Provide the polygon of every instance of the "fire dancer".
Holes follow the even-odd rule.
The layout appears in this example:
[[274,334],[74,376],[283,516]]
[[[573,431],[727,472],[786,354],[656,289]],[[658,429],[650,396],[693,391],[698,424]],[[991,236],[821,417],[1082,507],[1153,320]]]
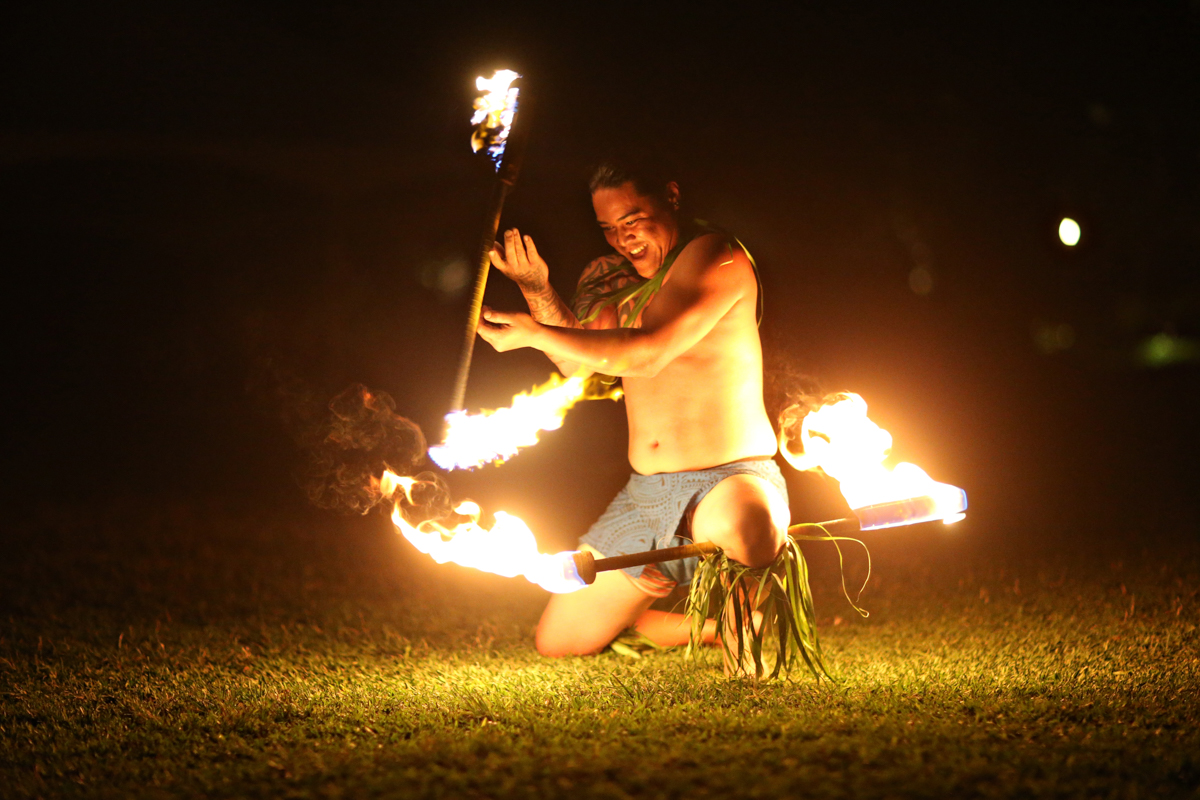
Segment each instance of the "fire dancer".
[[[529,306],[530,314],[485,309],[478,333],[500,352],[528,346],[544,352],[565,375],[601,373],[622,379],[628,418],[631,479],[580,543],[599,557],[674,546],[691,540],[714,542],[732,560],[750,567],[770,566],[784,546],[789,519],[786,485],[774,461],[776,439],[763,403],[761,349],[757,326],[761,292],[753,262],[736,239],[680,215],[681,187],[651,161],[609,160],[595,169],[589,185],[596,219],[613,251],[584,268],[571,306],[550,285],[548,268],[531,237],[509,229],[491,253],[492,264],[519,285]],[[692,580],[698,562],[692,560],[599,574],[594,585],[577,592],[552,596],[537,628],[537,649],[549,656],[596,653],[631,625],[661,646],[687,642],[688,628],[683,615],[651,611],[651,603]],[[705,639],[715,635],[710,623]]]

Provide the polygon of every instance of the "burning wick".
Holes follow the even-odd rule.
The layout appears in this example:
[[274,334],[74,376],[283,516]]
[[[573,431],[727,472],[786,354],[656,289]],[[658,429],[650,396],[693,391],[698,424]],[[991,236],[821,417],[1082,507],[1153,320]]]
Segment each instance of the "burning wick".
[[[473,414],[458,410],[446,415],[447,432],[443,442],[429,449],[430,458],[443,469],[474,469],[490,463],[501,463],[516,455],[519,449],[538,443],[538,432],[559,429],[563,423],[566,412],[582,399],[594,397],[586,379],[574,377],[568,379],[555,375],[546,383],[514,396],[511,407]],[[600,396],[619,397],[619,391]]]
[[511,86],[512,82],[522,76],[511,70],[497,70],[490,79],[480,76],[476,80],[477,90],[482,93],[475,101],[471,123],[477,126],[472,136],[471,142],[474,153],[486,148],[497,170],[501,167],[508,138],[518,107],[519,88]]
[[793,467],[801,471],[820,469],[838,481],[842,494],[861,523],[861,530],[871,530],[939,520],[949,525],[964,518],[967,505],[967,493],[958,487],[934,481],[917,465],[902,462],[890,470],[883,463],[892,445],[892,435],[867,418],[867,403],[858,394],[844,393],[833,396],[836,400],[811,411],[803,418],[798,438],[793,438],[794,427],[785,418],[780,435],[780,451]]
[[[586,585],[579,576],[571,552],[552,555],[539,553],[533,533],[521,519],[501,511],[495,512],[495,523],[490,530],[479,525],[480,507],[471,501],[460,503],[454,510],[456,515],[468,517],[466,521],[448,527],[435,520],[426,521],[414,526],[404,517],[399,498],[393,509],[392,520],[399,531],[421,552],[429,555],[439,564],[450,562],[506,577],[521,575],[550,592],[565,593],[576,591]],[[404,499],[413,504],[413,488],[421,482],[386,470],[379,484],[384,497],[393,497],[399,488]]]

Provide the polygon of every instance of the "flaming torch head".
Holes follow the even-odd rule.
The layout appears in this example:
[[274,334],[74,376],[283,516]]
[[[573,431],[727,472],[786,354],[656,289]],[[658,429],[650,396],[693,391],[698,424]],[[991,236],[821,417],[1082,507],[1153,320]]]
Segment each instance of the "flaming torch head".
[[443,443],[429,448],[429,457],[440,467],[447,470],[478,468],[490,463],[500,464],[516,455],[519,450],[537,443],[539,432],[556,430],[562,426],[566,414],[578,401],[586,399],[620,399],[622,390],[602,386],[598,381],[577,377],[565,378],[555,375],[546,383],[516,395],[510,407],[473,414],[460,410],[446,415],[447,431]]
[[551,555],[543,555],[537,567],[525,573],[527,579],[548,591],[559,594],[572,592],[585,587],[587,583],[580,573],[575,555],[580,551],[566,551]]
[[475,83],[480,94],[475,100],[472,124],[476,126],[472,134],[471,143],[474,153],[486,149],[497,170],[501,167],[507,142],[517,112],[519,91],[512,83],[521,76],[513,70],[497,70],[491,78],[478,77]]
[[437,478],[430,473],[408,478],[386,470],[380,481],[380,491],[386,497],[395,498],[392,520],[398,531],[421,552],[428,555],[439,564],[450,562],[507,577],[522,575],[532,582],[553,593],[570,593],[588,585],[581,577],[572,553],[544,554],[539,552],[533,533],[520,518],[497,510],[493,526],[489,528],[480,525],[481,509],[469,500],[458,504],[451,514],[413,524],[404,510],[420,505],[416,495],[423,489],[437,489]]
[[860,521],[862,531],[940,520],[948,524],[961,520],[967,507],[967,494],[962,488],[935,481],[915,464],[900,463],[893,470],[883,464],[892,445],[892,436],[868,418],[866,402],[857,394],[845,393],[832,396],[803,418],[798,432],[795,425],[785,424],[780,436],[780,449],[785,458],[799,471],[819,469],[839,481],[841,492]]

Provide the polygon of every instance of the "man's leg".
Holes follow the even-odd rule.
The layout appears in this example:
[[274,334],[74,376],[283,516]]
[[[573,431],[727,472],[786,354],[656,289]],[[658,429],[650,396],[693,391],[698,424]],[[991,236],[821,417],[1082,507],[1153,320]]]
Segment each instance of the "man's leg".
[[[650,610],[650,606],[657,598],[639,590],[618,571],[599,573],[595,584],[580,591],[565,595],[553,595],[540,621],[537,632],[537,646],[540,653],[549,656],[578,655],[599,652],[630,625],[662,648],[687,644],[690,636],[690,618],[683,614]],[[706,645],[716,641],[715,622],[707,620],[703,629],[702,640]],[[628,616],[615,614],[613,609],[626,608]],[[609,594],[592,592],[602,584]]]
[[[688,644],[690,640],[691,620],[689,616],[680,613],[652,610],[647,610],[637,619],[634,628],[660,647],[670,647]],[[705,644],[714,644],[716,640],[716,622],[710,619],[705,621],[700,641]]]
[[[710,541],[721,547],[728,558],[750,567],[765,567],[772,563],[783,546],[790,520],[790,513],[787,503],[769,482],[757,476],[741,474],[726,478],[710,491],[696,508],[692,523],[692,532],[695,541]],[[729,650],[724,651],[725,671],[727,675],[738,674],[754,675],[757,671],[750,650],[742,650],[740,662]],[[746,631],[739,635],[733,614],[726,617],[723,635],[728,643],[748,634],[751,623],[757,630],[761,624],[773,631],[776,620],[765,620],[756,611],[753,622],[745,620]],[[757,593],[756,586],[747,581],[738,587],[730,587],[735,593]],[[764,652],[763,666],[769,674],[774,661]],[[751,607],[757,607],[764,597],[749,597]]]
[[[552,596],[538,626],[537,645],[539,652],[548,656],[581,655],[599,652],[628,627],[635,626],[655,642],[664,646],[687,642],[686,616],[648,611],[655,598],[641,591],[619,571],[600,573],[593,585],[573,593]],[[724,479],[699,503],[693,516],[692,533],[695,541],[711,541],[721,547],[729,557],[749,566],[765,566],[775,558],[783,544],[791,517],[787,504],[772,485],[758,476],[741,474]],[[716,632],[711,622],[705,626],[704,641],[712,641]]]
[[599,652],[627,628],[634,624],[656,599],[640,590],[620,571],[598,573],[595,583],[573,593],[552,595],[539,623],[536,635],[537,650],[545,656],[587,655]]
[[790,512],[786,502],[768,481],[755,475],[740,474],[731,476],[721,481],[703,498],[695,510],[692,522],[692,534],[695,541],[710,541],[719,546],[729,558],[750,567],[761,567],[770,564],[782,548],[790,521]]

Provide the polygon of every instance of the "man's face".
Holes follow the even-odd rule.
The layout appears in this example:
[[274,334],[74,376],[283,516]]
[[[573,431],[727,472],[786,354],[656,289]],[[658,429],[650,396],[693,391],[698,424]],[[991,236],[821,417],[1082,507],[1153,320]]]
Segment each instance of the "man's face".
[[631,181],[616,188],[602,188],[593,193],[592,198],[597,220],[610,246],[627,259],[642,276],[648,278],[657,273],[667,255],[678,241],[678,224],[674,214],[678,201],[678,187],[674,182],[668,184],[666,197],[658,197],[639,194]]

